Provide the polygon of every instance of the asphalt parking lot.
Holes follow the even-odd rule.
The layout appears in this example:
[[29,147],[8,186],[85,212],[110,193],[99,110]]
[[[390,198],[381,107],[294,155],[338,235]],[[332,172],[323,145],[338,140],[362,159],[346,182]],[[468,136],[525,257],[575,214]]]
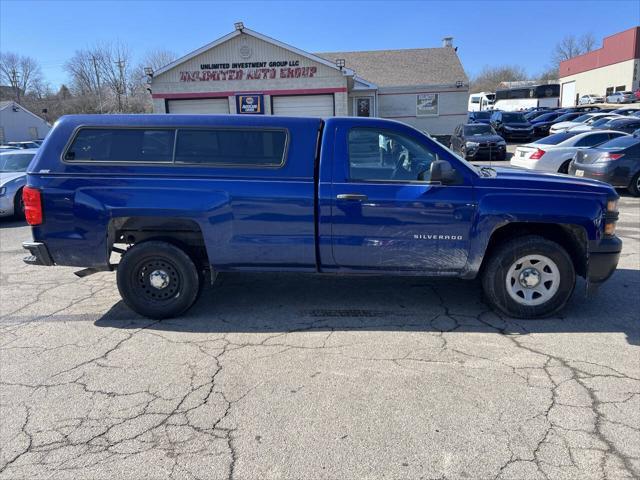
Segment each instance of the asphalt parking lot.
[[76,279],[71,268],[28,267],[22,263],[21,242],[30,238],[29,228],[18,222],[0,221],[0,291],[2,311],[0,326],[0,479],[336,479],[371,478],[414,479],[616,479],[640,477],[640,200],[623,196],[618,231],[625,244],[618,272],[593,298],[585,299],[583,281],[560,317],[536,321],[516,321],[493,314],[483,302],[479,283],[415,278],[332,278],[327,276],[223,274],[184,318],[154,322],[134,315],[120,302],[112,272]]

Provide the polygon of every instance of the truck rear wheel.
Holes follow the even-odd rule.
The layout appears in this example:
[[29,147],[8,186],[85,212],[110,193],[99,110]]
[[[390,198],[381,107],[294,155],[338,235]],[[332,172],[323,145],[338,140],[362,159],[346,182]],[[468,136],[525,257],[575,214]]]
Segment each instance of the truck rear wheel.
[[129,249],[122,257],[117,270],[117,282],[119,291],[125,303],[137,313],[143,316],[156,319],[168,318],[179,315],[192,306],[199,292],[200,280],[197,269],[190,257],[181,249],[171,244],[160,241],[148,241],[136,245]]
[[536,318],[550,316],[565,306],[575,287],[575,270],[571,259],[566,251],[559,244],[538,236],[531,235],[514,239],[496,247],[483,272],[482,283],[485,294],[492,306],[511,317],[520,318]]

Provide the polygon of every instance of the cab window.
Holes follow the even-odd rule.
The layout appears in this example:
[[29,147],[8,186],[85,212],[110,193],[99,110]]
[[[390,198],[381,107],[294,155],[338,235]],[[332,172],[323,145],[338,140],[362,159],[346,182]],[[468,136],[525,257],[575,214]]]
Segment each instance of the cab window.
[[430,178],[430,167],[432,162],[437,159],[437,154],[431,151],[429,147],[407,136],[386,130],[382,130],[370,128],[355,128],[350,130],[348,140],[350,179],[357,181],[423,181],[428,182]]

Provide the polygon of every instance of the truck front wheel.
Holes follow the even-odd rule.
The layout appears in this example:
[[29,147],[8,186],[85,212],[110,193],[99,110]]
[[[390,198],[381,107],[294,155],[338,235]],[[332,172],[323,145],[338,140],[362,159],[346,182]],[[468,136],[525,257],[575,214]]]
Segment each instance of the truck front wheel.
[[536,318],[550,316],[564,307],[574,290],[576,276],[572,260],[562,246],[554,242],[538,236],[530,235],[508,241],[496,247],[483,272],[482,283],[485,295],[493,307],[509,316],[517,318]]
[[117,282],[119,291],[125,303],[138,314],[150,318],[159,319],[177,316],[184,312],[194,303],[199,291],[200,281],[197,269],[190,257],[181,249],[169,243],[160,241],[148,241],[136,245],[127,250],[120,262],[117,269]]

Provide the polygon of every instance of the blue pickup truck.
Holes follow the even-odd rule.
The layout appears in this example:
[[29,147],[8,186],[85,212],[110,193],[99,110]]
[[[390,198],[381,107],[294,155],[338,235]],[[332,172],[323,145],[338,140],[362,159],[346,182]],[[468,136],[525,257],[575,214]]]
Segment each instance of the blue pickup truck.
[[146,115],[65,116],[57,122],[29,168],[24,192],[25,216],[32,227],[33,241],[25,243],[27,264],[81,266],[80,277],[97,271],[117,270],[117,286],[126,304],[141,315],[158,318],[180,315],[194,303],[203,284],[219,272],[242,271],[445,276],[481,280],[488,303],[512,317],[529,318],[552,315],[564,306],[574,290],[577,275],[586,278],[588,286],[596,286],[610,277],[617,265],[622,243],[615,235],[618,196],[610,186],[597,181],[511,169],[475,167],[420,131],[395,121],[352,117],[322,119],[267,116]]

